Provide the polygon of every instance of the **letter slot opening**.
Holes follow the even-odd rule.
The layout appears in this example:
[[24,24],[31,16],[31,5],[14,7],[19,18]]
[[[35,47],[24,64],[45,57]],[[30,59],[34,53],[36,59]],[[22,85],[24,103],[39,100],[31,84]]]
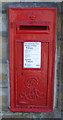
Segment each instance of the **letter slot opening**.
[[49,26],[43,25],[45,26],[30,26],[22,25],[18,25],[17,28],[17,32],[37,32],[48,33],[49,31]]
[[49,30],[49,26],[19,26],[19,30]]

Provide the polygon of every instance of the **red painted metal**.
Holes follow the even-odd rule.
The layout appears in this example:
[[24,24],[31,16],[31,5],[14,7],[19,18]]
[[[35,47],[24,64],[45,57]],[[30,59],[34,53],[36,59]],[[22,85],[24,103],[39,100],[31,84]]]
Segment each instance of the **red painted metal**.
[[[55,8],[9,8],[9,20],[10,38],[10,110],[14,112],[51,112],[53,111],[54,85],[54,70],[55,58],[56,40],[56,23],[57,9]],[[26,42],[40,42],[41,44],[41,64],[39,68],[25,68],[24,65],[24,43]]]

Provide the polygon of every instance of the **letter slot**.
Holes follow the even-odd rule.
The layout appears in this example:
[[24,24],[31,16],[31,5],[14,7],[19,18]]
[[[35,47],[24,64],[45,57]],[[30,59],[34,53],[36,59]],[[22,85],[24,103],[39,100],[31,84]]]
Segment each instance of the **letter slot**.
[[23,32],[27,33],[31,32],[35,32],[48,33],[49,31],[49,26],[29,26],[17,25],[17,33],[22,33]]

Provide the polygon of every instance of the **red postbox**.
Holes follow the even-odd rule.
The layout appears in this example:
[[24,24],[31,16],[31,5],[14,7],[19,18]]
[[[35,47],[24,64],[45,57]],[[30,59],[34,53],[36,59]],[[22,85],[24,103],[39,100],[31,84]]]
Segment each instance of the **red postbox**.
[[55,57],[56,39],[56,21],[57,9],[55,8],[9,8],[9,20],[10,38],[10,110],[14,112],[51,112],[53,109],[54,84],[54,69]]

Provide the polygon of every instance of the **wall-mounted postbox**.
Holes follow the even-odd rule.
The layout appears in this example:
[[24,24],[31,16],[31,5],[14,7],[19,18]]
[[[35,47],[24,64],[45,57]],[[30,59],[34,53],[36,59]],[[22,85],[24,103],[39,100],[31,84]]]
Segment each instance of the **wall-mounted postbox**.
[[10,38],[10,107],[11,111],[16,112],[51,112],[53,109],[54,89],[54,71],[55,55],[56,37],[56,10],[57,12],[56,8],[9,8],[9,20]]

